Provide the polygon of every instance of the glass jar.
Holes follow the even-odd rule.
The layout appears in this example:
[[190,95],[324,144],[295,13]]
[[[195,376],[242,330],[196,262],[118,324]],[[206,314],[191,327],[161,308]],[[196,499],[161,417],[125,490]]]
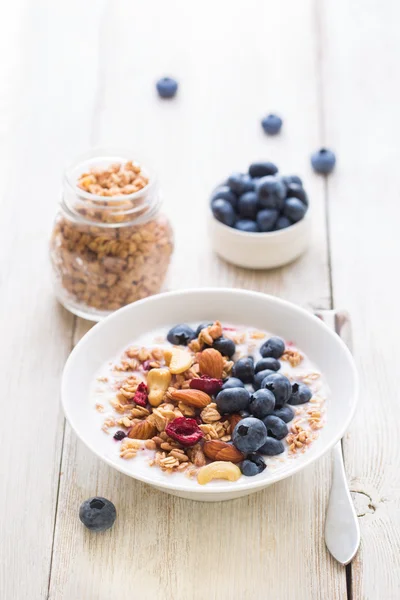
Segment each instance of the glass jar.
[[55,290],[58,300],[72,313],[90,320],[97,321],[120,307],[159,292],[165,278],[173,248],[172,230],[167,218],[160,213],[161,201],[159,190],[154,175],[139,164],[131,162],[129,154],[125,152],[96,151],[83,157],[65,171],[62,199],[50,241],[50,252]]

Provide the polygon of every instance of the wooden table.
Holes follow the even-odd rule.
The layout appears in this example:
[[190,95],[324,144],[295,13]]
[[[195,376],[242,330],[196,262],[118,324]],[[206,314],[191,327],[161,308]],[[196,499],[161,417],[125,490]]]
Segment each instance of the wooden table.
[[[396,0],[297,0],[238,2],[177,0],[138,2],[127,0],[15,0],[4,7],[0,38],[1,266],[0,273],[2,405],[0,427],[0,599],[5,600],[105,600],[127,598],[146,600],[342,600],[387,600],[399,598],[399,482],[398,317],[400,89],[398,79],[400,9]],[[59,197],[63,167],[78,154],[95,145],[127,147],[153,161],[164,191],[165,207],[175,226],[176,247],[167,289],[212,285],[260,290],[287,298],[309,308],[346,307],[353,318],[355,351],[362,383],[359,411],[345,440],[345,463],[363,534],[360,552],[349,568],[339,567],[324,547],[323,528],[330,477],[330,456],[292,478],[254,495],[228,503],[199,504],[168,496],[109,469],[83,446],[65,423],[59,401],[60,372],[73,345],[90,325],[68,314],[54,301],[48,269],[47,242]],[[259,157],[275,160],[284,172],[301,174],[312,199],[313,235],[309,252],[292,266],[270,272],[245,271],[225,264],[212,254],[206,232],[207,197],[212,186],[233,170],[240,170]],[[114,529],[102,535],[90,535],[77,520],[80,501],[96,493],[113,499],[120,515]],[[338,153],[336,173],[328,179],[312,174],[309,162],[310,153],[325,143]],[[181,88],[174,102],[160,102],[155,95],[154,81],[167,73],[178,78]],[[271,110],[284,116],[283,134],[273,139],[262,134],[260,118]]]

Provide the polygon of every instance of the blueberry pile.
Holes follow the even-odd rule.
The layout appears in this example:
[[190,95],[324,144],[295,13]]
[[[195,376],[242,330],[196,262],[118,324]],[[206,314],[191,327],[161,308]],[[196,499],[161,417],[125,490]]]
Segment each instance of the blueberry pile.
[[223,224],[245,232],[269,232],[284,229],[301,220],[306,214],[308,207],[308,197],[298,176],[278,176],[278,168],[272,162],[259,162],[251,164],[247,173],[233,173],[224,184],[216,188],[211,197],[211,207],[214,217]]

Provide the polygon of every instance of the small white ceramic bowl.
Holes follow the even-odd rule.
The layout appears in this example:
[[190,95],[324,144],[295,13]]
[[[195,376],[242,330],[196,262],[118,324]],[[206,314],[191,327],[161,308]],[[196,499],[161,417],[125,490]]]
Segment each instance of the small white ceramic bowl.
[[[277,298],[259,293],[233,289],[197,289],[167,293],[154,296],[127,306],[115,312],[89,331],[76,346],[67,361],[62,378],[62,402],[67,420],[78,436],[97,456],[119,471],[169,493],[194,500],[213,501],[227,500],[250,494],[300,471],[330,450],[343,435],[349,424],[355,409],[358,390],[357,374],[351,354],[340,338],[318,319],[303,309]],[[330,396],[327,401],[327,421],[318,438],[306,453],[286,462],[277,472],[267,468],[264,472],[252,478],[242,477],[236,482],[215,481],[203,486],[183,476],[166,475],[157,468],[135,460],[125,461],[119,458],[111,439],[101,429],[89,393],[91,385],[100,367],[115,357],[138,337],[157,328],[163,327],[167,329],[174,324],[182,322],[198,322],[211,321],[215,319],[262,329],[295,342],[321,370],[330,389]]]
[[297,259],[307,248],[310,236],[310,218],[308,212],[302,220],[295,224],[282,230],[264,233],[248,233],[227,226],[216,220],[210,211],[209,222],[209,227],[213,250],[226,261],[241,267],[255,269],[268,269],[280,267]]

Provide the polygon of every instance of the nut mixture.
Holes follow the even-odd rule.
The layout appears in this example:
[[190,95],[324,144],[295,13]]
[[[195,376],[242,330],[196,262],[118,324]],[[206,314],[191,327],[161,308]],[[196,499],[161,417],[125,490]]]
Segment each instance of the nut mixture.
[[[188,326],[177,326],[168,333],[167,341],[158,335],[157,340],[162,345],[132,346],[126,349],[116,364],[109,367],[109,375],[97,377],[97,386],[111,393],[109,401],[113,410],[103,420],[102,429],[119,443],[119,456],[126,460],[136,457],[139,452],[144,452],[150,466],[156,466],[167,474],[184,471],[189,478],[196,475],[199,483],[203,484],[217,478],[235,481],[243,474],[248,474],[244,466],[249,459],[248,452],[232,439],[235,429],[246,416],[255,416],[235,409],[223,411],[216,398],[222,386],[232,375],[239,376],[241,361],[248,360],[249,348],[254,354],[254,340],[258,342],[258,351],[262,344],[267,345],[265,333],[241,328],[223,328],[219,321],[199,327],[197,336]],[[302,366],[306,358],[292,346],[287,345],[281,356],[282,368],[289,370],[283,376],[297,382],[297,388],[307,382],[312,385],[312,398],[299,405],[292,406],[294,417],[287,425],[285,436],[285,458],[269,458],[272,469],[283,460],[292,458],[305,451],[316,438],[324,422],[324,397],[321,390],[320,374],[308,365]],[[228,356],[215,348],[225,349],[220,340],[232,340],[234,355]]]
[[[57,217],[51,240],[51,258],[56,277],[58,294],[61,299],[66,297],[69,303],[107,312],[117,309],[126,304],[156,293],[160,290],[168,267],[173,248],[172,231],[167,219],[162,216],[151,216],[146,196],[146,190],[149,182],[138,165],[129,161],[122,164],[114,164],[105,169],[93,168],[90,172],[82,174],[76,185],[90,196],[77,197],[77,203],[74,209],[78,218],[69,218],[64,211]],[[127,194],[144,191],[134,199],[124,198]],[[144,221],[140,224],[131,224],[138,216]],[[145,220],[146,211],[150,220]],[[91,201],[90,194],[95,195]]]

